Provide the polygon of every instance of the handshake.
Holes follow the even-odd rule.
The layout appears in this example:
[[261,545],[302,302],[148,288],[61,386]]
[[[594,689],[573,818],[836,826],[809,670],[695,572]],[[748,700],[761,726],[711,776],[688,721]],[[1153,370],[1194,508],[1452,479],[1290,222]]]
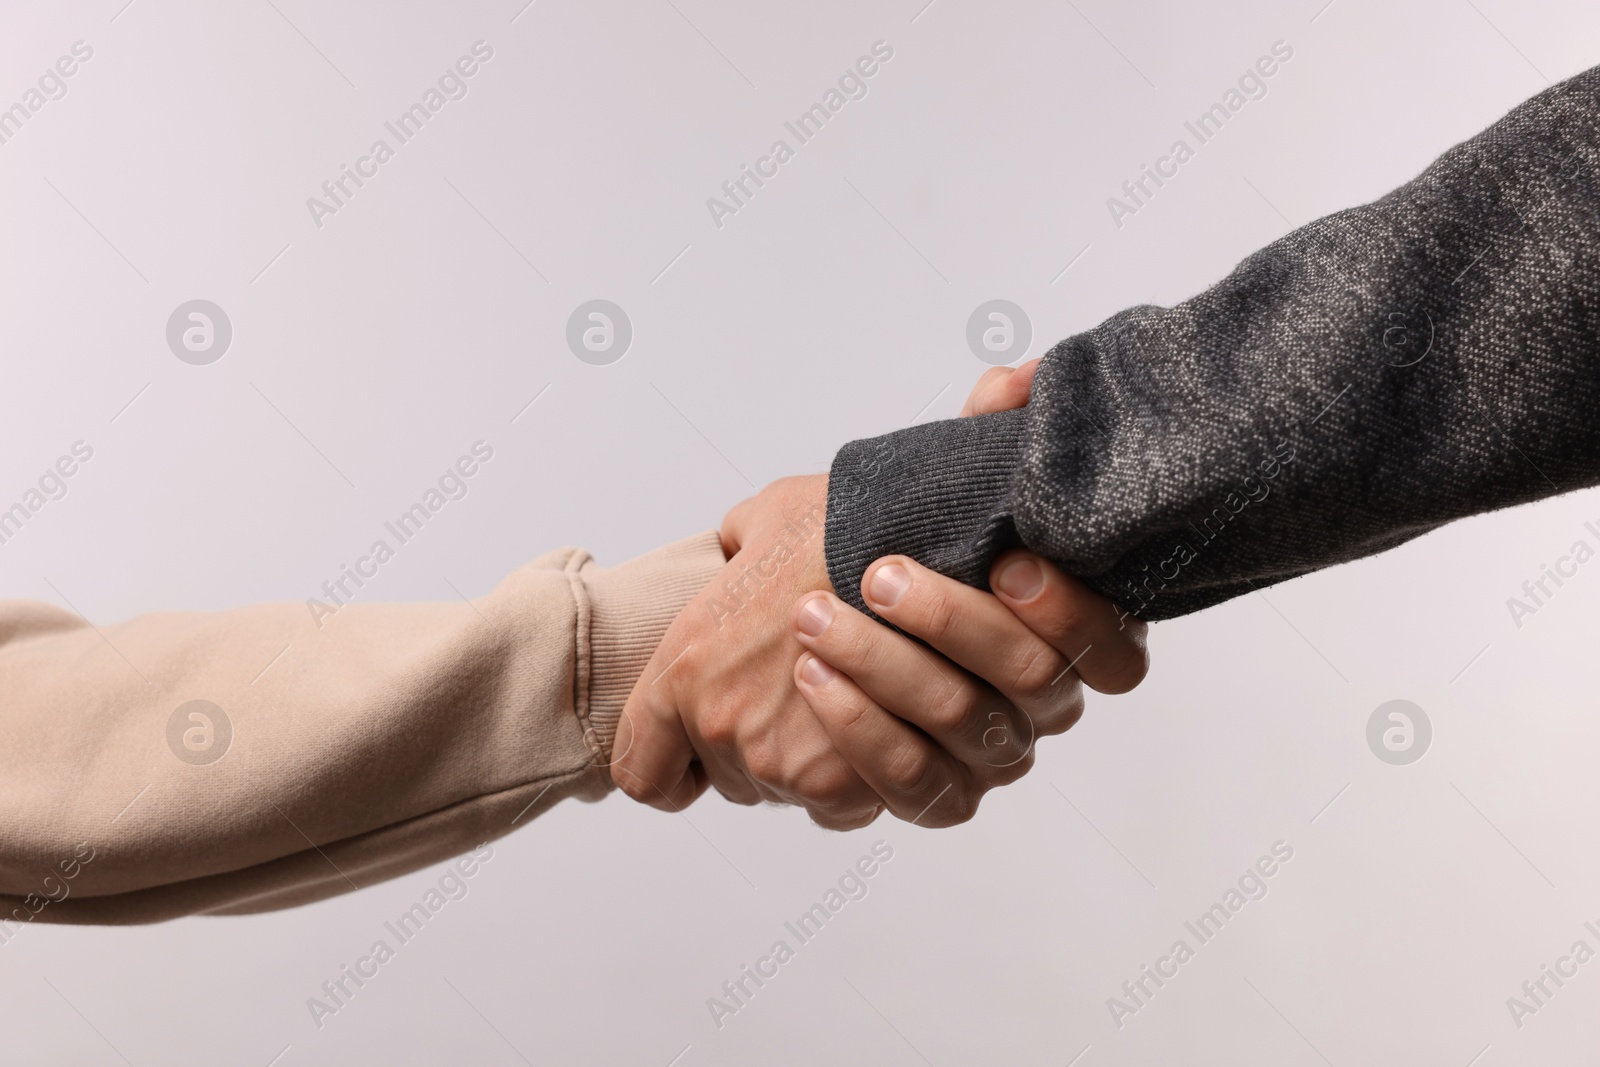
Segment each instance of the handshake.
[[[611,775],[632,799],[670,812],[684,808],[711,786],[732,802],[799,804],[824,828],[846,830],[871,824],[884,810],[920,826],[951,826],[970,820],[987,789],[1019,779],[1032,765],[1036,739],[1068,730],[1083,713],[1083,684],[1103,693],[1126,693],[1147,673],[1146,626],[1026,549],[1004,552],[992,563],[987,594],[896,555],[875,561],[862,578],[863,601],[894,630],[833,596],[823,550],[828,475],[781,479],[730,510],[720,530],[727,566],[674,620],[625,704],[612,749]],[[967,401],[963,417],[1026,405],[1036,363],[988,371]]]

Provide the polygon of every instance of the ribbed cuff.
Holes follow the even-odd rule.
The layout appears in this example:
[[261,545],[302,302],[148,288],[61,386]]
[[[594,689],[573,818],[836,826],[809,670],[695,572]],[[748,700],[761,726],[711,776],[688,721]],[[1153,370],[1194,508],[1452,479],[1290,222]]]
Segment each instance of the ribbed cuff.
[[581,576],[588,600],[587,631],[587,660],[586,686],[575,693],[579,714],[593,743],[599,746],[598,758],[609,765],[613,740],[625,701],[672,621],[698,592],[708,585],[726,563],[717,531],[709,531],[650,552],[611,569],[586,568]]
[[981,589],[988,589],[988,565],[999,552],[1018,543],[1011,517],[1012,487],[1022,458],[1027,426],[1026,408],[996,414],[927,423],[847,445],[836,454],[830,473],[826,531],[826,555],[830,578],[840,598],[869,614],[859,587],[866,567],[885,554],[904,554],[939,572]]

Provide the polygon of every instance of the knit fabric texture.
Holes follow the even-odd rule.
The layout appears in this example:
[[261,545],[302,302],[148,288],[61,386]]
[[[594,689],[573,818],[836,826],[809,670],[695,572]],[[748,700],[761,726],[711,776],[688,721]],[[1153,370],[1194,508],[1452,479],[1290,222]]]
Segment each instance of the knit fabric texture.
[[1155,620],[1186,614],[1298,575],[1388,549],[1452,520],[1600,483],[1600,67],[1540,93],[1475,138],[1448,151],[1413,181],[1375,202],[1312,222],[1247,258],[1222,283],[1173,308],[1137,306],[1055,346],[1042,362],[1027,408],[990,416],[930,423],[848,445],[835,456],[830,481],[825,550],[838,595],[865,611],[859,588],[864,568],[883,555],[899,552],[982,589],[995,554],[1018,543],[1046,555],[1139,618]]

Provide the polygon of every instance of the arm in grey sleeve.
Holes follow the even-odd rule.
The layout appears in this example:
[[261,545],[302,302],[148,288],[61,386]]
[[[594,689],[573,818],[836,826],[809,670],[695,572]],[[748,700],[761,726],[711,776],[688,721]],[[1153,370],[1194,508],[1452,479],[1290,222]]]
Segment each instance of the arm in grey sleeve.
[[826,556],[838,595],[859,607],[862,571],[882,554],[903,553],[980,588],[996,553],[1018,543],[1047,555],[1140,618],[1155,620],[1193,612],[1259,587],[1390,548],[1457,518],[1600,484],[1600,67],[1540,93],[1481,134],[1447,152],[1416,179],[1376,202],[1310,223],[1246,259],[1221,283],[1174,308],[1135,307],[1055,346],[1041,365],[1027,409],[990,416],[931,423],[848,445],[834,457],[828,503]]

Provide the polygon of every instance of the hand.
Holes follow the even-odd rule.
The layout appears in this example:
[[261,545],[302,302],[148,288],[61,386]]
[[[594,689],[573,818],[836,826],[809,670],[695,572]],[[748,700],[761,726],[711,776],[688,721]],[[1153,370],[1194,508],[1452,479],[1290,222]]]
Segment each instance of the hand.
[[624,707],[614,746],[613,778],[631,798],[665,810],[681,810],[710,785],[734,802],[750,804],[763,800],[804,805],[818,824],[839,830],[867,824],[882,811],[883,802],[832,745],[826,732],[791,683],[793,667],[802,650],[787,621],[791,606],[803,592],[831,588],[822,554],[827,476],[782,479],[735,508],[724,523],[724,544],[732,556],[718,579],[694,598],[672,624]]
[[1144,673],[1143,627],[1119,629],[1116,607],[1027,552],[1010,553],[996,561],[998,588],[1011,590],[1004,601],[896,556],[873,564],[862,588],[874,610],[939,651],[933,653],[821,591],[830,588],[821,552],[826,479],[819,476],[779,481],[729,513],[725,538],[736,551],[720,579],[694,599],[674,622],[624,708],[615,744],[614,780],[630,797],[664,810],[681,810],[711,785],[735,803],[770,801],[801,805],[823,827],[847,830],[868,824],[884,810],[923,826],[947,826],[969,820],[986,790],[1015,780],[1031,768],[1037,737],[1064,731],[1082,714],[1080,674],[1106,692],[1131,688]]
[[[796,603],[793,617],[798,639],[809,651],[796,665],[796,685],[840,752],[900,818],[928,825],[948,825],[971,818],[983,793],[1029,769],[1037,737],[1066,731],[1082,714],[1081,680],[1103,693],[1123,693],[1137,686],[1149,669],[1145,627],[1037,554],[1015,549],[996,558],[989,576],[994,595],[984,594],[897,556],[879,560],[863,576],[862,598],[883,618],[921,638],[971,673],[955,670],[827,593],[808,595]],[[983,374],[961,410],[962,417],[1018,408],[1028,403],[1038,359],[1013,368],[997,367]],[[1023,734],[1008,708],[1020,713],[1027,727]]]
[[[907,598],[888,609],[905,631],[923,636],[996,684],[979,683],[934,654],[845,607],[854,618],[819,635],[794,633],[781,616],[798,593],[831,588],[821,553],[826,476],[781,480],[731,511],[722,529],[729,568],[676,619],[630,697],[618,730],[612,771],[619,786],[635,799],[669,811],[681,809],[711,785],[736,802],[772,801],[802,804],[822,826],[843,829],[868,824],[889,804],[902,816],[942,826],[969,819],[985,789],[1013,780],[1029,768],[1036,736],[1066,729],[1082,712],[1078,676],[1057,671],[1048,692],[1017,665],[1028,662],[1036,672],[1061,651],[1087,652],[1079,666],[1101,688],[1135,684],[1144,671],[1143,625],[1097,650],[1083,638],[1116,622],[1114,608],[1050,566],[1039,589],[1007,600],[1011,615],[994,598],[921,568]],[[858,706],[868,693],[873,704],[851,719],[881,725],[884,714],[916,722],[936,693],[945,712],[979,713],[985,727],[974,743],[968,722],[928,721],[950,748],[900,739],[875,753],[844,739],[849,759],[834,744],[841,707]],[[968,399],[963,415],[998,410],[1025,404],[1036,362],[988,372]],[[836,678],[812,684],[803,697],[788,671],[827,669],[813,657],[800,662],[801,640],[846,665],[862,684]],[[909,812],[909,800],[928,791],[904,776],[919,760],[946,783],[928,804],[961,785],[948,810]],[[974,626],[997,626],[1007,641],[973,641]],[[940,606],[919,615],[918,604]],[[1026,619],[1043,637],[1020,625]]]
[[839,752],[897,817],[925,826],[949,826],[972,818],[985,791],[1018,778],[1031,767],[1037,738],[1067,731],[1083,713],[1082,680],[1103,693],[1126,692],[1142,681],[1148,666],[1145,623],[1125,620],[1115,605],[1031,552],[1017,550],[998,557],[990,572],[995,595],[976,590],[896,555],[875,562],[862,578],[863,599],[883,618],[925,641],[964,670],[956,669],[826,592],[802,597],[791,617],[798,641],[809,650],[795,666],[795,684]]

